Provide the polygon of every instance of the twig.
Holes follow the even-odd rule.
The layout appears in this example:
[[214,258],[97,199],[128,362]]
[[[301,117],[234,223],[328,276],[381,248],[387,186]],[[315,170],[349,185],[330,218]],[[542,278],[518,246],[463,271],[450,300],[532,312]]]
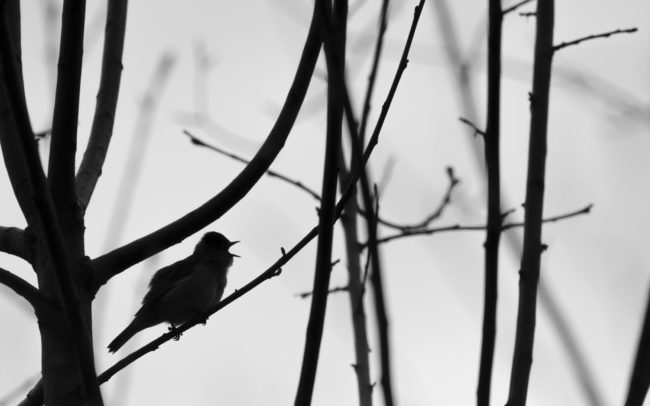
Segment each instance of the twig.
[[[344,292],[349,290],[348,286],[339,286],[337,287],[331,288],[328,290],[328,294],[330,294],[340,292]],[[313,295],[313,291],[307,291],[309,292],[304,292],[295,294],[294,296],[303,299],[307,298]]]
[[[192,143],[198,146],[204,147],[242,163],[247,164],[251,161],[240,156],[205,142],[200,139],[187,130],[183,130],[183,133],[189,137]],[[301,181],[295,180],[276,171],[269,169],[265,173],[266,175],[277,178],[295,186],[307,193],[319,202],[321,198],[319,194],[315,191],[302,183]]]
[[635,27],[631,28],[625,29],[619,29],[599,34],[590,35],[571,41],[567,42],[563,42],[557,45],[553,46],[553,51],[556,52],[564,48],[582,43],[583,42],[590,40],[609,37],[613,35],[627,33],[635,33],[639,30]]
[[519,15],[521,17],[531,18],[536,17],[537,13],[535,12],[520,12]]
[[522,6],[532,1],[533,0],[523,0],[505,9],[501,12],[502,16],[504,16],[516,10]]
[[[485,225],[466,225],[454,224],[454,225],[432,228],[409,230],[378,239],[378,243],[382,244],[398,239],[415,236],[425,235],[429,235],[442,232],[455,231],[485,231],[488,227]],[[589,205],[581,209],[564,214],[547,218],[542,221],[544,223],[551,223],[585,214],[589,214],[594,204],[589,204]],[[514,228],[524,227],[524,222],[515,222],[513,223],[507,223],[502,225],[501,230],[503,231]],[[367,247],[367,243],[360,243],[363,248]]]
[[485,136],[485,131],[481,130],[472,122],[468,119],[461,117],[459,117],[459,121],[471,127],[474,131],[474,136],[478,135]]
[[366,90],[365,98],[362,113],[361,121],[359,129],[359,140],[362,146],[365,139],[365,133],[371,105],[371,101],[377,75],[378,67],[381,55],[383,49],[384,35],[387,28],[387,16],[389,1],[387,0],[383,0],[380,15],[379,31],[377,36],[377,40],[374,52],[371,71],[368,78],[368,86]]
[[378,223],[390,228],[401,230],[415,230],[424,228],[428,226],[434,221],[441,217],[444,211],[449,205],[451,202],[451,197],[454,190],[460,183],[459,179],[455,177],[453,167],[447,167],[446,170],[449,180],[449,184],[445,193],[438,206],[433,212],[420,222],[412,224],[399,224],[395,222],[392,222],[377,216]]

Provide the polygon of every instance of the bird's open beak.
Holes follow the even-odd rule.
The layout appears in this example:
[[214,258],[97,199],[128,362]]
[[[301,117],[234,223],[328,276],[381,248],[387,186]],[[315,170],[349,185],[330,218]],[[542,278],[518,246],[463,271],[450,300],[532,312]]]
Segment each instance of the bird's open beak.
[[[241,241],[232,241],[234,242],[230,242],[229,247],[231,247],[236,244],[240,242]],[[240,256],[236,254],[230,253],[233,257],[240,257]]]

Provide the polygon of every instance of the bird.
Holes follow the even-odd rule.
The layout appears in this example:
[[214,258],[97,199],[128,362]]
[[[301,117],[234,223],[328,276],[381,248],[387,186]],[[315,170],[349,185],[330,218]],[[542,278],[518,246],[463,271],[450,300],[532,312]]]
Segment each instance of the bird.
[[230,241],[223,235],[217,232],[212,231],[205,233],[190,256],[158,270],[151,279],[148,291],[142,300],[142,304],[131,323],[108,345],[109,352],[114,353],[136,334],[141,331],[164,322],[171,323],[171,331],[178,325],[197,317],[204,315],[207,310],[221,300],[227,281],[227,273],[237,255],[229,252],[229,248],[240,241]]

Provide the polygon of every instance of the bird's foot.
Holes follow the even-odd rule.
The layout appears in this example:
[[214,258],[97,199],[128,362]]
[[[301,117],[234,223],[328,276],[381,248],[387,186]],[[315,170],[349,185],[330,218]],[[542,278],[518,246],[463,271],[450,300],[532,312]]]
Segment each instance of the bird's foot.
[[[173,325],[175,324],[171,324],[169,328],[168,326],[168,331],[171,332],[176,332],[177,330],[176,326]],[[179,333],[175,335],[173,339],[174,341],[178,341],[180,338],[182,334],[183,333]]]

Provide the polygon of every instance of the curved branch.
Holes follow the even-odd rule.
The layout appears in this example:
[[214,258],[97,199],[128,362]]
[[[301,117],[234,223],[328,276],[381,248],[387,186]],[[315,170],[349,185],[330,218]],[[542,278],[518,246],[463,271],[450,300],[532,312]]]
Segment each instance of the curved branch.
[[38,289],[23,279],[11,272],[0,267],[0,284],[5,285],[27,301],[34,309],[38,313],[46,310],[51,306],[48,302],[38,290]]
[[109,0],[106,21],[101,77],[93,121],[89,140],[76,177],[77,195],[82,211],[86,210],[102,170],[112,135],[123,66],[122,61],[127,12],[127,0]]
[[316,26],[317,13],[315,12],[295,77],[277,121],[263,144],[251,161],[223,190],[201,206],[179,219],[137,240],[95,259],[94,265],[97,270],[95,290],[107,282],[111,277],[120,273],[131,266],[181,241],[219,218],[243,198],[264,174],[282,149],[301,107],[317,61],[322,41],[318,34]]

